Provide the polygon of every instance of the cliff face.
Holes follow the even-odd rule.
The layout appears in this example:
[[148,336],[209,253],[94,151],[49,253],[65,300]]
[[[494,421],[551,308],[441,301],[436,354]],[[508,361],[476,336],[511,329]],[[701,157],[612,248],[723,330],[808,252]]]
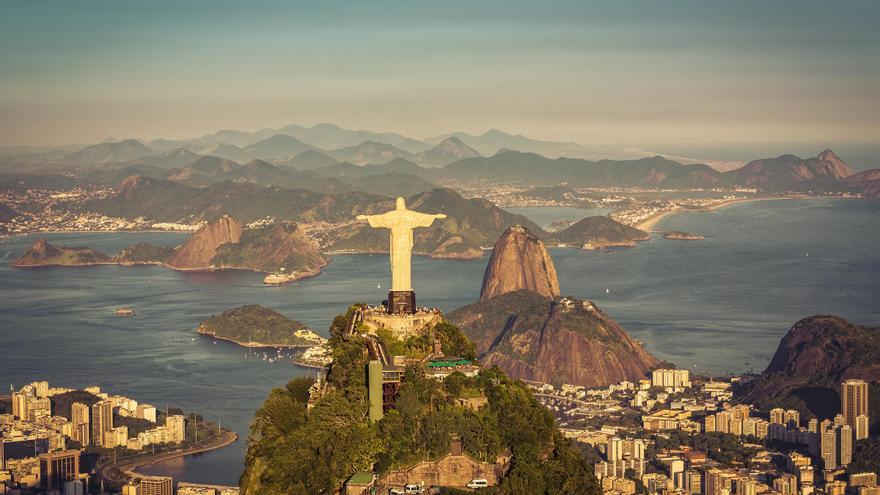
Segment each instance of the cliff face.
[[522,226],[516,225],[506,230],[497,241],[483,278],[480,300],[483,301],[510,292],[522,289],[527,289],[547,297],[557,297],[560,292],[556,271],[552,259],[541,241]]
[[216,249],[216,254],[211,260],[211,264],[217,267],[246,268],[261,272],[281,272],[289,274],[295,272],[301,276],[316,275],[327,262],[320,252],[316,243],[301,232],[295,223],[282,223],[269,227],[244,230],[238,242],[221,245]]
[[544,382],[561,382],[589,386],[605,386],[625,380],[637,380],[645,377],[646,373],[661,363],[635,341],[611,318],[600,310],[592,302],[565,298],[550,299],[528,290],[519,290],[461,308],[450,314],[448,319],[461,327],[462,331],[475,343],[483,366],[497,365],[511,377]]
[[210,268],[219,247],[226,244],[239,242],[242,234],[242,225],[227,214],[210,222],[200,229],[172,254],[166,262],[169,267],[180,270],[197,270]]
[[796,408],[824,417],[832,414],[839,403],[835,398],[841,382],[850,378],[862,379],[872,383],[880,383],[880,328],[873,328],[857,325],[837,316],[819,315],[804,319],[795,324],[782,339],[767,369],[752,381],[737,389],[737,393],[745,400],[766,406],[779,405]]

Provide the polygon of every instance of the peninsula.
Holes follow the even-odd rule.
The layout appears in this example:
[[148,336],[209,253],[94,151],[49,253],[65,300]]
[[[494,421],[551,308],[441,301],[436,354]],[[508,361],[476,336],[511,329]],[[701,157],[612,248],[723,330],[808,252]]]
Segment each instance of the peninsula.
[[223,215],[198,230],[183,244],[177,247],[159,246],[142,243],[124,249],[112,257],[89,247],[66,247],[53,245],[45,239],[39,239],[24,253],[10,264],[14,267],[27,268],[50,266],[87,266],[107,264],[130,265],[154,264],[181,271],[207,271],[225,269],[241,269],[271,274],[284,273],[284,282],[317,275],[327,263],[316,243],[304,235],[298,225],[289,222],[246,228],[231,216]]

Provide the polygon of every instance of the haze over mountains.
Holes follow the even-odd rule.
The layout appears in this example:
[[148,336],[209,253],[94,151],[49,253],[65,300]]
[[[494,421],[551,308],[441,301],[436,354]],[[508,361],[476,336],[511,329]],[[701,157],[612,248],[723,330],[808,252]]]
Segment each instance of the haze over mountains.
[[[224,181],[251,182],[259,185],[306,189],[323,193],[358,191],[381,195],[409,195],[427,191],[439,184],[480,181],[528,187],[565,185],[579,188],[632,187],[655,189],[691,189],[751,187],[767,191],[878,193],[877,169],[857,174],[831,150],[826,149],[814,157],[803,158],[788,154],[773,158],[760,158],[725,173],[704,164],[685,164],[660,156],[628,160],[584,160],[584,147],[575,143],[543,141],[493,130],[480,135],[457,132],[421,141],[398,134],[344,129],[328,123],[307,127],[295,125],[252,132],[225,130],[188,140],[155,139],[146,143],[133,139],[100,143],[75,150],[52,148],[42,150],[17,148],[0,150],[0,169],[15,175],[12,187],[38,187],[55,184],[68,186],[98,184],[114,187],[133,174],[165,179],[200,188]],[[7,185],[10,181],[0,179],[0,185]]]

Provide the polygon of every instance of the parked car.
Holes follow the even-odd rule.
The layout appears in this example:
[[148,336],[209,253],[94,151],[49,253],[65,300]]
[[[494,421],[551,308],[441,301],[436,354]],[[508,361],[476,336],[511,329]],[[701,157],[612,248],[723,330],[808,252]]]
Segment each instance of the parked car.
[[474,479],[469,482],[466,486],[471,489],[476,489],[485,488],[489,486],[487,479]]

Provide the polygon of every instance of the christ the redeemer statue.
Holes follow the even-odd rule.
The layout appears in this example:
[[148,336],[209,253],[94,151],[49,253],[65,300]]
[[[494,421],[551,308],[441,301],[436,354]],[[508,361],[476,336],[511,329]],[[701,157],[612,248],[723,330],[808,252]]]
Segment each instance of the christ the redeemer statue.
[[[423,227],[429,227],[435,219],[446,219],[446,214],[426,214],[410,210],[406,206],[404,198],[398,197],[396,201],[396,209],[379,215],[357,215],[358,220],[367,220],[370,226],[374,228],[385,228],[390,230],[390,261],[392,276],[392,286],[389,295],[389,312],[395,312],[402,310],[412,313],[415,309],[411,283],[411,260],[413,244],[413,229]],[[404,293],[410,294],[411,303],[399,305],[395,303],[395,299],[402,298]]]

